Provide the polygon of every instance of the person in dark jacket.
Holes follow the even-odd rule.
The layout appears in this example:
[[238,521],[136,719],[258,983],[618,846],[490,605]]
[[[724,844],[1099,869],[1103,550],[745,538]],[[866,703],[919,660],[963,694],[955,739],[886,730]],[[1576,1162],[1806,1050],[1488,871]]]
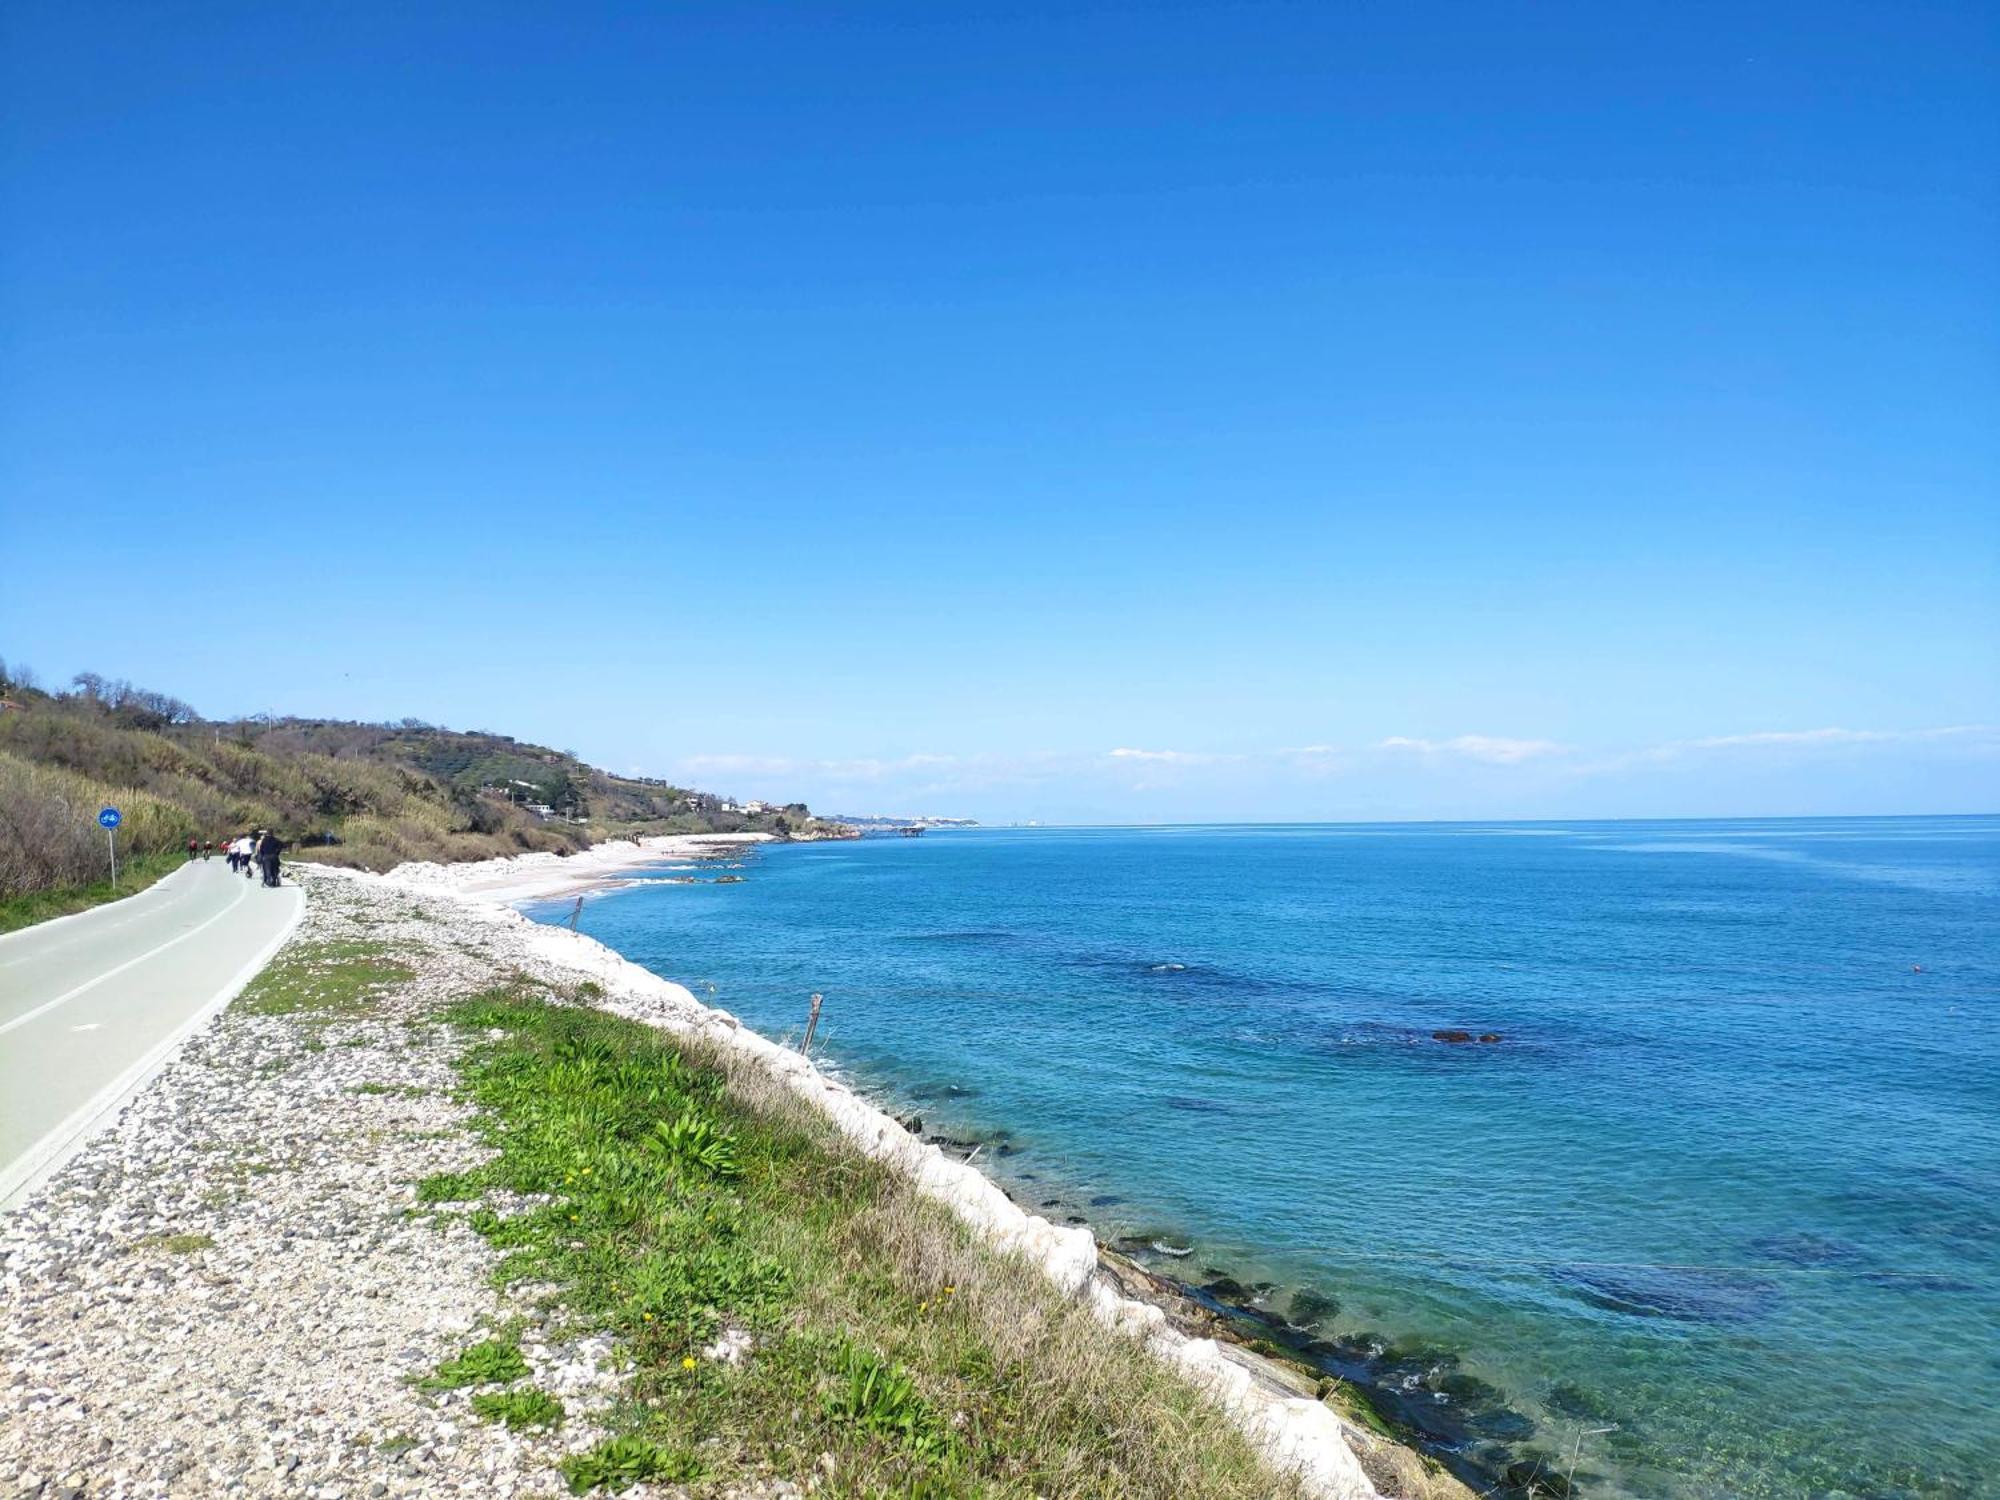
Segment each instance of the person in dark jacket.
[[284,846],[274,833],[262,829],[258,834],[256,846],[256,860],[263,876],[263,884],[268,887],[280,886],[279,868],[280,855]]

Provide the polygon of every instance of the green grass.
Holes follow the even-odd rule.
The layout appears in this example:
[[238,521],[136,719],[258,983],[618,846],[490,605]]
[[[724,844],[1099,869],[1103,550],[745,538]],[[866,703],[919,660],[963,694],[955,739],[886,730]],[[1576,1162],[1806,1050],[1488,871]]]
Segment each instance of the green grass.
[[472,1410],[488,1420],[501,1423],[513,1431],[560,1425],[566,1415],[561,1402],[538,1388],[529,1387],[505,1392],[475,1394],[471,1399]]
[[473,1385],[504,1384],[528,1376],[530,1370],[517,1345],[510,1340],[490,1339],[468,1347],[458,1355],[441,1363],[434,1374],[421,1382],[423,1388],[435,1390],[455,1389]]
[[462,1172],[435,1174],[420,1181],[417,1186],[417,1201],[421,1204],[461,1202],[477,1199],[484,1190],[483,1178],[477,1173]]
[[[726,1077],[714,1060],[684,1052],[664,1033],[518,985],[460,1003],[449,1017],[477,1039],[460,1064],[482,1136],[498,1155],[476,1172],[427,1180],[418,1196],[446,1202],[490,1186],[547,1200],[511,1217],[480,1207],[466,1221],[502,1252],[498,1277],[558,1288],[553,1314],[565,1335],[610,1331],[629,1370],[628,1401],[616,1409],[611,1440],[562,1465],[574,1491],[668,1478],[706,1496],[760,1475],[822,1473],[827,1496],[986,1500],[1269,1500],[1290,1494],[1211,1405],[1132,1344],[1109,1336],[1023,1262],[992,1253],[898,1176],[859,1156],[761,1073]],[[708,1352],[724,1330],[750,1338],[749,1356],[733,1364]]]
[[306,1015],[323,1019],[352,1018],[370,1013],[377,997],[390,986],[409,980],[415,974],[409,965],[391,956],[389,945],[362,939],[297,945],[286,949],[278,960],[265,968],[234,1003],[237,1010],[253,1015]]
[[148,1236],[137,1242],[140,1249],[157,1250],[179,1255],[190,1254],[211,1248],[217,1243],[212,1235],[205,1233],[162,1233]]
[[127,897],[147,888],[188,862],[183,851],[169,851],[127,858],[120,854],[118,881],[115,888],[108,877],[108,855],[105,879],[91,884],[34,891],[0,897],[0,933],[11,931]]
[[672,1449],[637,1435],[627,1434],[606,1440],[592,1449],[565,1459],[560,1466],[572,1492],[580,1495],[601,1487],[619,1493],[635,1484],[648,1481],[687,1482],[703,1477],[701,1462],[684,1451]]

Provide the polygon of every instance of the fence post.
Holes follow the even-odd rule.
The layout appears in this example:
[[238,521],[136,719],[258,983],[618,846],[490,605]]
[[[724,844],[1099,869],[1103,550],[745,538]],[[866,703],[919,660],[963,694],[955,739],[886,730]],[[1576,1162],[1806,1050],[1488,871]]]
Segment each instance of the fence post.
[[808,1025],[799,1049],[802,1056],[807,1054],[812,1043],[822,1008],[823,996],[815,991],[810,998],[810,1008]]
[[578,931],[578,922],[584,902],[584,896],[578,895],[568,921],[569,928],[573,932]]

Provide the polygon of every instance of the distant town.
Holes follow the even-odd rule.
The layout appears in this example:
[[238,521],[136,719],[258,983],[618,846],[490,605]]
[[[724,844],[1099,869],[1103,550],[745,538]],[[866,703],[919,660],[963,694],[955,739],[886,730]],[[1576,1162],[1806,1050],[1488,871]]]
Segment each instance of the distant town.
[[980,826],[976,819],[928,816],[904,817],[877,815],[842,815],[833,815],[833,820],[864,830],[916,828],[968,828]]

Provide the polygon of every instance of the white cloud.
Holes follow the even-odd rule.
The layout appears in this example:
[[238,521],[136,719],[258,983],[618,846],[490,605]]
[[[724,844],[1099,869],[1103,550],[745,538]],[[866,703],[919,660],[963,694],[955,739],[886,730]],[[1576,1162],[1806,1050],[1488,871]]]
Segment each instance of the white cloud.
[[1990,742],[2000,734],[1993,726],[1960,725],[1904,730],[1855,730],[1833,726],[1806,730],[1762,731],[1676,740],[1613,758],[1592,769],[1613,769],[1639,763],[1672,763],[1696,754],[1831,750],[1843,748],[1950,741],[1969,742],[1977,746],[1982,738]]
[[1799,731],[1768,731],[1684,740],[1661,748],[1708,749],[1869,744],[1945,738],[1983,733],[1983,726],[1951,726],[1918,730],[1876,731],[1830,727]]
[[1395,736],[1381,740],[1377,749],[1413,752],[1427,757],[1448,756],[1496,765],[1515,765],[1532,759],[1567,753],[1567,747],[1553,741],[1534,739],[1518,739],[1472,734],[1467,734],[1443,741]]
[[1128,761],[1167,764],[1207,764],[1220,760],[1236,758],[1206,753],[1169,750],[1152,750],[1120,747],[1106,752],[1111,759]]
[[907,772],[959,765],[961,757],[928,753],[915,753],[895,758],[808,759],[740,754],[700,754],[684,757],[675,763],[679,773],[691,776],[811,776],[853,781],[877,780]]
[[[746,754],[706,754],[684,757],[670,768],[674,778],[710,790],[788,800],[797,795],[837,811],[880,802],[948,809],[1008,806],[1033,812],[1065,800],[1095,816],[1115,816],[1128,796],[1171,796],[1192,806],[1269,805],[1330,806],[1336,782],[1342,808],[1367,807],[1366,798],[1406,783],[1411,768],[1443,795],[1476,783],[1482,797],[1499,795],[1497,783],[1517,785],[1524,792],[1547,792],[1551,777],[1568,786],[1656,778],[1663,784],[1698,768],[1703,775],[1752,774],[1762,764],[1787,766],[1895,753],[1959,759],[2000,756],[2000,726],[1958,725],[1908,730],[1821,728],[1709,735],[1639,746],[1588,749],[1550,739],[1472,734],[1433,738],[1400,735],[1347,745],[1323,742],[1248,752],[1207,752],[1126,745],[1099,751],[920,753],[886,757],[817,758]],[[1409,793],[1396,811],[1415,811],[1432,792]]]

